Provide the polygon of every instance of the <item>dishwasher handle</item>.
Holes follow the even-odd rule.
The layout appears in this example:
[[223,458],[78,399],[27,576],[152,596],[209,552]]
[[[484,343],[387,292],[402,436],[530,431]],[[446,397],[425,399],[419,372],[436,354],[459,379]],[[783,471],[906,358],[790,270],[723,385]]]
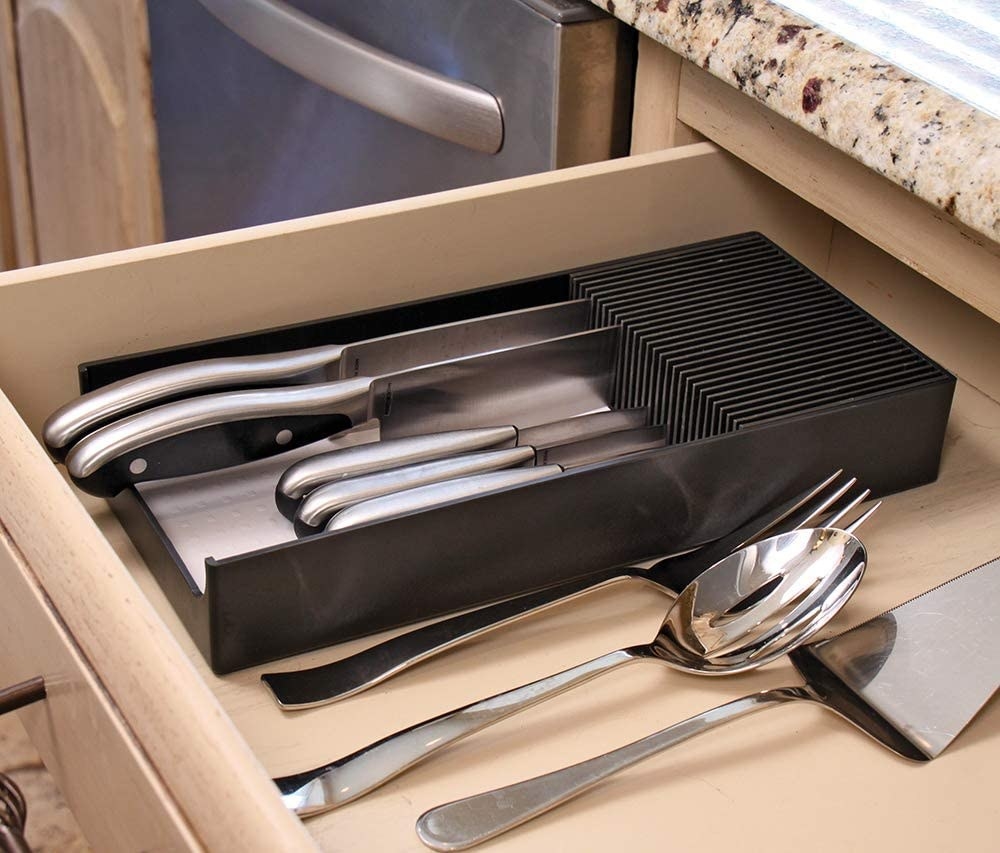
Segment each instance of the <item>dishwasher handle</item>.
[[480,152],[495,154],[503,144],[503,118],[499,103],[493,95],[478,87],[446,76],[391,55],[335,29],[279,0],[200,0],[201,4],[228,28],[269,57],[324,88],[376,112],[432,135]]

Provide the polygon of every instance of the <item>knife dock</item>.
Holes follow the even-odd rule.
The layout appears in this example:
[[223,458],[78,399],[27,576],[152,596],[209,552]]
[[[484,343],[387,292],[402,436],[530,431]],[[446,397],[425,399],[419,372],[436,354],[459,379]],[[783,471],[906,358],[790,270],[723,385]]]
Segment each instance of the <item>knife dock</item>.
[[[216,671],[225,672],[482,603],[624,563],[692,547],[838,467],[849,471],[881,495],[935,479],[954,379],[758,234],[750,234],[386,309],[89,364],[80,369],[84,392],[150,368],[201,358],[267,352],[363,339],[419,327],[582,297],[594,301],[593,325],[621,324],[622,349],[613,405],[647,405],[671,436],[666,447],[568,472],[560,477],[364,527],[295,540],[262,545],[241,538],[229,510],[236,506],[248,528],[260,529],[276,476],[293,460],[289,457],[127,490],[112,505],[204,655]],[[205,580],[196,582],[184,532],[202,526],[233,539],[228,550],[201,552]]]

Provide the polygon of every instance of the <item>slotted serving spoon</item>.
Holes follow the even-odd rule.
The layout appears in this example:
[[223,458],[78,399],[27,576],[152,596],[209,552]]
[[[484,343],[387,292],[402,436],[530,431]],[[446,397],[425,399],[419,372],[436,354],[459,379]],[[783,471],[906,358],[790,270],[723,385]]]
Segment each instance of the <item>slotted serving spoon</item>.
[[557,674],[465,706],[403,730],[337,761],[305,772],[275,779],[287,807],[304,816],[317,814],[345,804],[374,789],[453,742],[629,662],[652,659],[682,671],[708,675],[732,674],[760,667],[780,657],[806,641],[825,625],[852,595],[862,577],[867,560],[865,547],[852,533],[879,507],[877,503],[844,530],[827,528],[797,530],[766,539],[731,554],[708,569],[682,591],[670,609],[652,643],[620,649]]

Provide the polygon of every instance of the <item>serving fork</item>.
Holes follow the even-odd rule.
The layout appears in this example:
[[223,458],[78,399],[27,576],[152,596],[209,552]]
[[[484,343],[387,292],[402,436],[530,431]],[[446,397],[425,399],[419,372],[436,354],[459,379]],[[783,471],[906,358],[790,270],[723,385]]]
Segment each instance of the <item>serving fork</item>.
[[682,555],[667,557],[646,568],[634,566],[618,567],[455,616],[407,632],[338,661],[309,669],[262,674],[261,678],[283,710],[298,710],[326,704],[360,693],[437,654],[500,627],[622,580],[639,579],[673,596],[706,567],[764,535],[812,526],[826,512],[834,513],[822,523],[831,528],[869,495],[869,489],[857,493],[835,510],[830,509],[858,483],[855,477],[842,481],[843,471],[838,471],[772,511],[756,517],[720,539]]

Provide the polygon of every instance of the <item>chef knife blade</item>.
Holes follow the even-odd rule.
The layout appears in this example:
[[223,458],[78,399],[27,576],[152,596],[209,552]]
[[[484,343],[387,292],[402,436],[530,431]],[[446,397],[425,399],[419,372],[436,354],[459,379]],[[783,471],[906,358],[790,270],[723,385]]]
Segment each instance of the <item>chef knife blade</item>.
[[67,471],[80,489],[109,497],[134,483],[213,470],[279,453],[376,417],[383,437],[406,436],[516,420],[528,425],[606,407],[615,368],[619,330],[612,326],[371,378],[365,377],[302,386],[216,393],[168,403],[126,417],[84,436],[66,456]]
[[594,412],[522,429],[512,424],[471,428],[372,442],[313,455],[292,464],[282,474],[275,488],[275,501],[280,512],[290,520],[294,518],[300,503],[307,494],[327,483],[480,450],[513,447],[520,445],[549,446],[582,438],[641,426],[646,423],[647,413],[643,408]]
[[422,328],[347,344],[335,344],[270,354],[202,359],[143,372],[86,393],[59,408],[46,420],[42,430],[44,443],[52,456],[62,462],[73,443],[94,428],[117,417],[195,393],[261,387],[309,384],[358,376],[375,376],[460,357],[562,336],[588,329],[589,300],[575,300]]

